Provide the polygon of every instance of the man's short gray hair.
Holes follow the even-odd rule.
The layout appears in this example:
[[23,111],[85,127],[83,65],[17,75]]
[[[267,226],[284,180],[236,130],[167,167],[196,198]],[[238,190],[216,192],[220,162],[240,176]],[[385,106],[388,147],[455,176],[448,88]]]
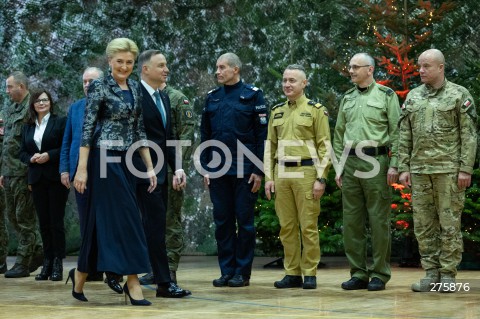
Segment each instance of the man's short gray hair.
[[220,60],[225,60],[230,67],[238,67],[240,71],[242,68],[242,63],[240,59],[235,53],[229,52],[222,55],[217,59]]
[[13,71],[9,76],[9,77],[13,77],[14,81],[18,84],[23,84],[28,91],[28,79],[26,75],[21,71]]

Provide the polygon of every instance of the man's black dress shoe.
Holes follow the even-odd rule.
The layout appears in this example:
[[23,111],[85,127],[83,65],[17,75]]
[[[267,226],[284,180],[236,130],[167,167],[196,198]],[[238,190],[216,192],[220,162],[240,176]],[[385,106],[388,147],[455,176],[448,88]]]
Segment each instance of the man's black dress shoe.
[[240,287],[249,286],[249,279],[251,279],[247,277],[239,274],[235,274],[229,281],[228,279],[228,286],[231,287]]
[[213,280],[213,286],[218,287],[223,287],[228,285],[228,281],[234,276],[230,275],[222,275],[220,278]]
[[21,264],[15,263],[13,267],[5,272],[5,277],[8,278],[15,278],[28,277],[31,275],[27,266]]
[[356,277],[352,277],[351,279],[341,284],[341,287],[346,290],[352,290],[367,289],[368,282],[366,281],[364,281]]
[[304,276],[303,289],[316,289],[317,287],[316,276]]
[[302,283],[302,278],[303,277],[299,276],[286,275],[281,281],[275,281],[274,284],[275,287],[280,289],[285,288],[297,288],[302,287],[303,281]]
[[124,291],[122,287],[119,283],[119,277],[121,277],[121,275],[109,272],[106,272],[106,282],[109,287],[114,291],[119,294],[123,294],[123,290]]
[[192,294],[189,290],[185,290],[179,287],[175,284],[176,283],[171,282],[166,285],[167,286],[159,285],[158,286],[156,292],[156,297],[175,298],[181,298]]
[[154,284],[154,277],[153,273],[148,273],[139,278],[139,281],[141,285],[150,285]]
[[367,287],[368,291],[377,291],[384,290],[385,288],[385,283],[380,279],[376,277],[373,277],[370,282],[369,282]]

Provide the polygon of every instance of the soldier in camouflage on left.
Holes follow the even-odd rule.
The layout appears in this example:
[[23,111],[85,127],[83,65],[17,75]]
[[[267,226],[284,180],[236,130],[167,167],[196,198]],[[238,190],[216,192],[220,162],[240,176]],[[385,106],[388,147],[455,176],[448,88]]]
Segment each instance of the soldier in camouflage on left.
[[407,187],[412,186],[412,195],[414,231],[418,241],[422,266],[426,272],[426,276],[411,287],[414,292],[425,292],[433,289],[432,284],[440,283],[442,292],[454,292],[456,269],[461,260],[463,248],[461,228],[461,217],[465,200],[465,189],[470,186],[477,144],[477,133],[476,128],[477,116],[472,96],[465,88],[446,80],[444,73],[445,60],[441,51],[431,48],[420,55],[418,63],[422,85],[410,91],[402,108],[402,114],[399,122],[400,132],[398,152],[399,158],[400,182]]
[[6,91],[13,103],[4,110],[4,134],[0,164],[0,187],[4,188],[5,196],[5,204],[8,218],[16,233],[18,241],[17,256],[14,266],[5,272],[5,278],[12,278],[27,277],[43,263],[43,253],[40,235],[38,231],[37,221],[32,199],[27,183],[27,166],[19,160],[19,153],[21,142],[21,133],[27,113],[30,97],[28,89],[28,78],[21,72],[15,71],[6,79]]
[[[5,197],[3,188],[0,188],[0,274],[4,274],[7,270],[7,265],[6,260],[8,252],[8,243],[9,237],[7,228],[6,224],[5,207]],[[0,112],[0,155],[1,151],[3,142],[4,130],[4,122],[3,109]],[[1,106],[3,107],[3,102]]]

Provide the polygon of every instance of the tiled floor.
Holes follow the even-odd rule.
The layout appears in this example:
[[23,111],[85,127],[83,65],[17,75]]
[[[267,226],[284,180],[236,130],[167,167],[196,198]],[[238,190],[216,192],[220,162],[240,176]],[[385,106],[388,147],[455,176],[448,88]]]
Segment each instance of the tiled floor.
[[[456,280],[470,286],[470,291],[450,294],[436,293],[412,293],[409,285],[424,275],[423,270],[419,269],[393,267],[393,275],[385,291],[378,292],[358,291],[343,291],[340,287],[340,283],[349,277],[348,268],[344,258],[334,257],[326,257],[322,259],[326,267],[319,269],[317,276],[318,290],[290,289],[277,289],[273,287],[273,282],[283,277],[283,270],[279,268],[263,268],[272,258],[255,258],[250,287],[237,288],[213,288],[211,280],[220,276],[216,257],[192,256],[183,256],[177,276],[181,287],[191,290],[193,294],[187,298],[179,299],[156,298],[153,286],[144,286],[144,296],[154,304],[149,307],[133,307],[124,303],[124,296],[115,294],[102,282],[87,283],[84,292],[90,301],[84,304],[72,298],[70,282],[66,287],[64,282],[36,282],[33,277],[38,271],[26,278],[16,279],[7,279],[0,276],[0,318],[89,318],[119,319],[124,318],[218,318],[222,319],[233,318],[424,318],[480,318],[480,271],[460,271]],[[76,265],[76,257],[68,257],[64,263],[64,276],[68,270]],[[14,263],[13,257],[8,257],[9,267]]]

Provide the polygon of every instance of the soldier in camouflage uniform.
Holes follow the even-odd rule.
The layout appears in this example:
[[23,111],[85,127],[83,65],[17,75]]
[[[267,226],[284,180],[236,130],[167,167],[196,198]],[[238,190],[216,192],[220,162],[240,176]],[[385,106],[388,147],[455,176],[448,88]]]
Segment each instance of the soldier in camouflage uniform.
[[[182,251],[184,247],[184,243],[182,221],[181,211],[184,197],[184,190],[175,190],[169,187],[168,194],[168,198],[166,226],[166,244],[171,278],[176,284],[176,273]],[[161,88],[163,92],[167,94],[170,99],[172,115],[172,130],[174,139],[190,141],[191,145],[193,143],[194,129],[193,109],[187,97],[180,91],[174,89],[164,83],[165,87]],[[192,146],[183,148],[183,167],[188,167],[192,152]],[[168,167],[169,180],[173,179],[173,173],[170,167]]]
[[[181,254],[184,247],[184,243],[182,221],[181,211],[184,197],[184,190],[175,190],[169,187],[168,192],[168,200],[166,216],[166,244],[170,273],[171,278],[173,282],[177,283],[176,274],[178,267]],[[165,56],[161,55],[164,62],[162,70],[163,74],[163,81],[160,87],[163,93],[167,94],[170,100],[171,111],[172,131],[175,140],[184,140],[189,141],[192,145],[194,134],[194,127],[193,108],[188,99],[182,92],[167,85],[166,81],[169,73]],[[182,167],[187,167],[192,153],[192,146],[183,147]],[[141,284],[153,284],[153,274],[149,273],[140,278]],[[172,169],[168,165],[168,179],[170,182],[173,178]]]
[[27,77],[21,72],[15,71],[6,79],[6,91],[13,102],[4,112],[4,136],[2,152],[0,159],[0,185],[5,191],[5,201],[7,213],[10,223],[15,229],[18,241],[17,256],[14,266],[5,273],[5,278],[27,277],[43,263],[43,253],[40,235],[38,231],[37,221],[32,199],[27,183],[27,166],[19,160],[19,154],[21,143],[21,134],[27,114],[30,96]]
[[[0,188],[0,274],[4,274],[7,270],[7,265],[6,260],[8,252],[8,242],[9,238],[8,235],[8,231],[6,223],[5,208],[5,194],[3,188]],[[3,142],[4,130],[3,110],[0,110],[0,155],[1,151]]]
[[400,180],[403,185],[412,187],[412,195],[414,230],[419,244],[422,266],[426,271],[426,277],[411,286],[413,291],[429,291],[434,283],[441,283],[441,291],[452,291],[449,286],[455,283],[456,269],[460,262],[463,245],[461,230],[461,215],[464,205],[466,187],[470,186],[477,144],[476,113],[472,97],[467,89],[446,80],[444,74],[445,61],[442,53],[434,48],[422,53],[418,60],[422,85],[414,89],[409,93],[403,106],[400,122],[399,159]]
[[[333,147],[339,163],[345,148],[350,143],[351,147],[342,172],[337,171],[336,182],[342,190],[344,248],[350,267],[351,279],[341,284],[342,288],[347,290],[366,289],[373,291],[383,290],[391,275],[390,263],[391,245],[390,226],[391,184],[398,180],[397,161],[398,122],[400,111],[398,98],[392,89],[376,83],[374,79],[374,59],[366,53],[360,53],[353,56],[350,62],[349,72],[355,87],[346,92],[341,102],[334,134]],[[373,265],[369,266],[367,262],[367,226],[370,227]],[[368,142],[373,143],[368,147],[361,146]],[[379,165],[376,173],[374,164]],[[364,176],[360,176],[357,172],[362,172]]]

